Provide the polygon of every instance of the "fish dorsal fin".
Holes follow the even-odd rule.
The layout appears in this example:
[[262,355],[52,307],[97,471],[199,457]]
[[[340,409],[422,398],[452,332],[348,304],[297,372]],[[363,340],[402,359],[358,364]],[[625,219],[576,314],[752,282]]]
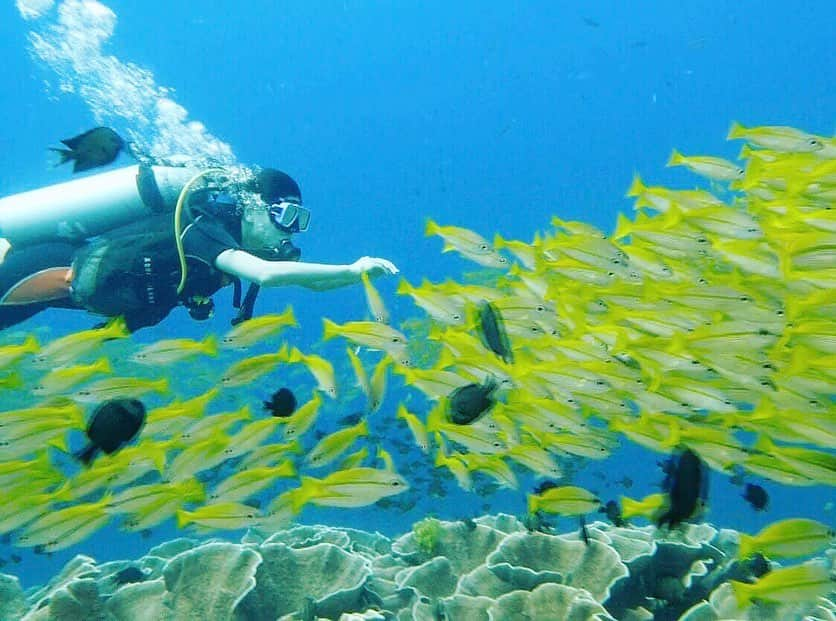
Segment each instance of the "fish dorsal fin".
[[62,140],[60,141],[70,149],[75,150],[84,139],[90,134],[97,130],[93,129],[74,137]]

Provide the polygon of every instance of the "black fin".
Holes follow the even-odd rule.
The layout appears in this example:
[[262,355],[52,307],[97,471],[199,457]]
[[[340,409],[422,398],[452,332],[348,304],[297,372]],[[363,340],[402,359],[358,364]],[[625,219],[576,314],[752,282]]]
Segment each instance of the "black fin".
[[85,465],[89,466],[98,451],[98,447],[92,443],[77,453],[76,452],[75,457]]
[[73,151],[67,149],[55,148],[50,148],[50,150],[59,154],[60,156],[60,161],[55,164],[57,166],[65,163],[75,158],[75,155]]

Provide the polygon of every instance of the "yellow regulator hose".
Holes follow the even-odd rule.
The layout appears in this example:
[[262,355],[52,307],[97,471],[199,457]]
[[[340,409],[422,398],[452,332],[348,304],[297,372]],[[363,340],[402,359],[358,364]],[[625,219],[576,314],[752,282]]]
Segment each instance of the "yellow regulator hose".
[[182,230],[181,215],[186,199],[194,184],[206,175],[226,171],[221,168],[211,168],[200,172],[193,176],[183,187],[178,198],[174,214],[174,223],[175,241],[177,249],[181,272],[181,277],[177,289],[178,296],[184,290],[187,274],[187,269],[186,260],[181,237]]

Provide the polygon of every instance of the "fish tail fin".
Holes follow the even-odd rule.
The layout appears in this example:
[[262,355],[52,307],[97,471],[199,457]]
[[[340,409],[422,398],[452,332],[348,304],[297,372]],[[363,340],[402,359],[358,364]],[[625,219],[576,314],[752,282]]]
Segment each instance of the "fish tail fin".
[[612,236],[613,239],[620,239],[629,236],[631,233],[632,227],[632,223],[623,213],[619,213],[617,217],[617,222],[615,230]]
[[305,357],[303,353],[296,347],[292,347],[287,355],[287,362],[294,363],[300,362],[305,363]]
[[668,167],[677,166],[683,164],[685,159],[683,155],[676,149],[673,149],[672,153],[666,165]]
[[192,521],[190,515],[187,511],[180,509],[176,510],[176,517],[178,528],[183,528],[188,525]]
[[436,235],[440,233],[440,227],[435,221],[430,218],[428,218],[426,222],[425,231],[425,236]]
[[97,370],[102,373],[111,373],[113,370],[107,357],[103,357],[96,361],[95,365]]
[[634,175],[631,184],[628,189],[626,195],[628,197],[636,197],[642,195],[645,191],[647,189],[640,176],[638,173],[634,173]]
[[86,466],[89,466],[92,461],[96,455],[98,451],[98,447],[94,444],[90,443],[88,446],[78,452],[73,456]]
[[218,356],[218,344],[217,337],[213,334],[211,334],[205,338],[202,344],[203,346],[203,352],[211,356]]
[[37,352],[40,348],[40,344],[35,336],[30,334],[26,338],[23,344],[23,348],[26,352],[31,353]]
[[287,343],[285,341],[276,353],[277,359],[280,362],[290,362],[290,353],[288,349]]
[[323,319],[323,340],[329,340],[334,337],[339,335],[338,325],[335,322],[325,317]]
[[534,494],[528,495],[527,503],[528,513],[533,515],[537,511],[539,507],[538,496]]
[[726,139],[729,140],[743,138],[745,134],[746,128],[745,128],[737,122],[733,121],[731,125]]
[[640,502],[632,498],[625,496],[621,496],[620,500],[621,518],[627,519],[634,517],[640,512],[641,504]]
[[405,278],[401,278],[396,289],[396,293],[400,295],[409,295],[412,289],[411,285],[409,283]]
[[69,161],[73,160],[76,156],[74,151],[70,149],[56,148],[53,147],[49,150],[59,154],[59,160],[54,166],[59,166]]
[[125,317],[120,315],[109,320],[101,330],[105,330],[105,340],[111,340],[126,337],[130,335],[130,330],[128,329]]
[[740,533],[739,536],[738,558],[743,559],[750,557],[755,550],[755,538],[752,536],[744,533]]
[[755,596],[756,592],[752,585],[734,580],[731,580],[730,583],[738,608],[745,608],[750,604],[753,597]]

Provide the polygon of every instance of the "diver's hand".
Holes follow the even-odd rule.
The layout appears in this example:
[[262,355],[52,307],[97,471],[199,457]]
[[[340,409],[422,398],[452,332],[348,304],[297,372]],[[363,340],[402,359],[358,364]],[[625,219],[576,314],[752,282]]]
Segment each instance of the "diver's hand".
[[351,264],[351,271],[358,276],[365,273],[372,277],[397,274],[399,270],[393,263],[385,259],[365,256],[360,258]]

